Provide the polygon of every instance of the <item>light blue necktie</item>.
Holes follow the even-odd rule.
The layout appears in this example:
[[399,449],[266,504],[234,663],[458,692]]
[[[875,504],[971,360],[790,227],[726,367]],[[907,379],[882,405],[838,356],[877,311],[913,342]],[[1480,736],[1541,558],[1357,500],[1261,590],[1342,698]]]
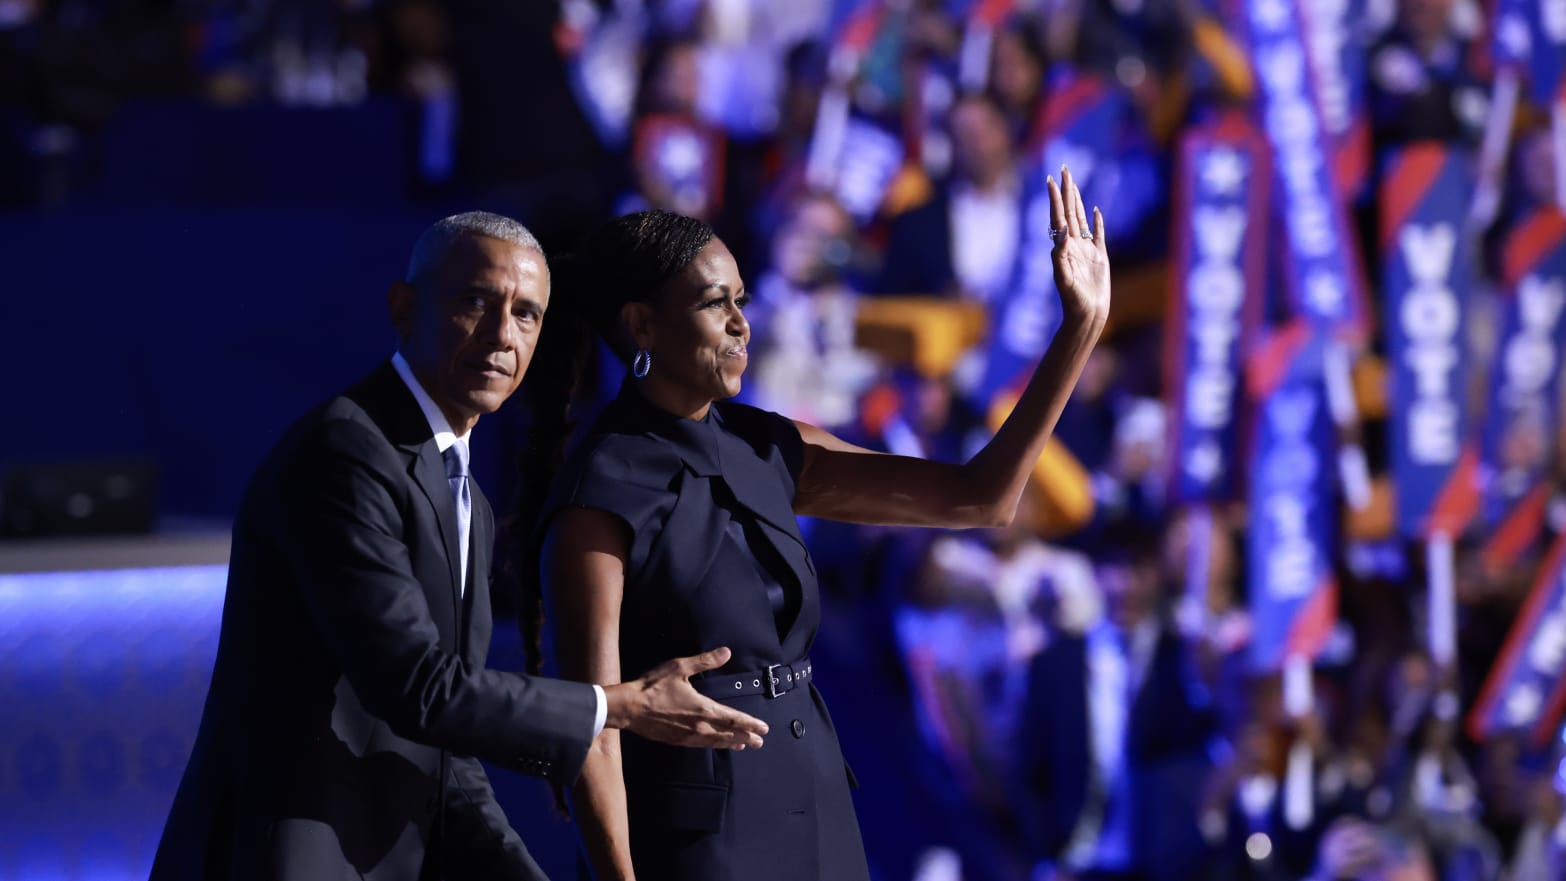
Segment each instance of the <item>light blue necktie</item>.
[[459,584],[459,593],[465,593],[471,514],[471,498],[469,485],[468,452],[465,442],[458,440],[443,452],[448,481],[456,506],[458,517],[458,533],[460,553]]

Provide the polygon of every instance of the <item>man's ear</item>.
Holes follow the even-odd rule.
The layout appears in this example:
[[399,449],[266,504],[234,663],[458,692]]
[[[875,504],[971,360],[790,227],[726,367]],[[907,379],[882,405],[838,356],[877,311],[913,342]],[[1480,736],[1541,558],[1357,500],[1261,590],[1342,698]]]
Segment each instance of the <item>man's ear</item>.
[[395,281],[390,287],[387,295],[388,313],[399,340],[407,340],[411,334],[418,293],[414,285],[405,281]]
[[655,332],[653,326],[653,309],[650,303],[628,302],[622,306],[620,315],[621,323],[630,341],[636,348],[651,351],[655,348]]

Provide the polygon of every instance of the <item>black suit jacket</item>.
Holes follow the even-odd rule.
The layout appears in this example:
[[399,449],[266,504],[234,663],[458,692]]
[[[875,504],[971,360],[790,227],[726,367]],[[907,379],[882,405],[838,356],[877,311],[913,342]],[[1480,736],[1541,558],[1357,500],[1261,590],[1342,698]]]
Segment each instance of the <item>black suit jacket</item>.
[[484,670],[491,630],[489,565],[494,523],[490,507],[474,486],[467,592],[458,592],[457,512],[433,434],[411,392],[388,363],[354,388],[303,418],[286,435],[255,474],[237,517],[218,654],[198,736],[159,847],[152,879],[296,879],[543,878],[496,802],[479,759],[565,784],[577,776],[590,743],[596,703],[591,686]]
[[[1197,803],[1208,768],[1207,743],[1216,726],[1216,716],[1204,689],[1190,677],[1181,639],[1166,626],[1161,632],[1131,706],[1126,725],[1125,766],[1131,789],[1131,844],[1136,867],[1154,879],[1192,879],[1202,853],[1202,840],[1196,825]],[[1059,859],[1087,803],[1092,763],[1086,639],[1076,635],[1059,637],[1034,659],[1030,672],[1018,751],[1032,842],[1039,858]]]
[[958,285],[952,252],[951,205],[949,183],[939,184],[928,201],[897,216],[889,224],[888,241],[881,273],[875,284],[877,292],[896,295],[919,294],[944,295],[955,291]]

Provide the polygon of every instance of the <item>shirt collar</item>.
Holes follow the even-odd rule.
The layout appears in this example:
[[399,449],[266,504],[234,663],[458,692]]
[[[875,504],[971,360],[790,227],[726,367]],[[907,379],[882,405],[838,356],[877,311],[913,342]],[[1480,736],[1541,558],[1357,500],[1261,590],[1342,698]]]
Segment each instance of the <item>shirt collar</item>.
[[428,423],[439,451],[443,453],[454,444],[460,441],[467,447],[470,433],[459,436],[454,433],[447,419],[417,379],[400,351],[394,353],[391,359],[392,366],[413,395]]

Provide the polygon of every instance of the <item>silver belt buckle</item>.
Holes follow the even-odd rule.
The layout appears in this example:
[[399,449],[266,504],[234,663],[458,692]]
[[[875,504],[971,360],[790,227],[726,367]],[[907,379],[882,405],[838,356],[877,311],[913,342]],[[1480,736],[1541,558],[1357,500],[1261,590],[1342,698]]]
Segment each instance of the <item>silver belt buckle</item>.
[[779,681],[774,672],[783,665],[779,664],[773,664],[766,667],[763,684],[765,696],[770,699],[774,699],[778,697],[783,693],[778,690]]

